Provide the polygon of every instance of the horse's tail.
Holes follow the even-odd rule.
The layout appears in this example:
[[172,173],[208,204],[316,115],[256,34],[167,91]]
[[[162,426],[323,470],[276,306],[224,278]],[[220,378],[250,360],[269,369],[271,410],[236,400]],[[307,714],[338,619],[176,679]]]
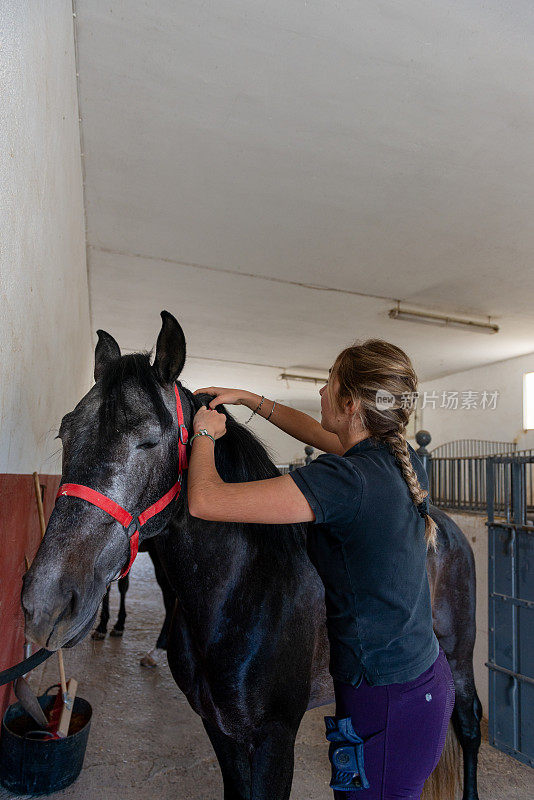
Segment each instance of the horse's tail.
[[425,783],[421,796],[422,800],[456,800],[462,788],[460,746],[451,722],[449,722],[445,744],[439,762]]

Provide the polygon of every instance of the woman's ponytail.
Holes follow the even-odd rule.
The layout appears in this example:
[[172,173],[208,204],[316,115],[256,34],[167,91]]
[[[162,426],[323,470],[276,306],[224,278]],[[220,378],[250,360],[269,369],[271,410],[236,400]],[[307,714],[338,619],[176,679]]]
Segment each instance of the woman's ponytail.
[[425,520],[425,538],[427,547],[437,551],[437,528],[436,524],[428,512],[428,491],[421,487],[411,460],[406,439],[402,433],[398,432],[394,432],[380,437],[382,441],[387,443],[399,466],[406,482],[413,501],[416,506],[419,513]]

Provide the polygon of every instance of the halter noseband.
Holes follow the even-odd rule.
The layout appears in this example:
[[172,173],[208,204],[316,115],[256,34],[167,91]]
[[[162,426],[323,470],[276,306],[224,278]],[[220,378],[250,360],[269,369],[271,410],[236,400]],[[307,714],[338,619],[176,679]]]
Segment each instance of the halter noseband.
[[128,538],[130,547],[130,557],[126,568],[121,572],[119,577],[124,577],[129,571],[138,552],[139,542],[139,528],[151,518],[168,506],[173,499],[179,496],[182,483],[182,473],[187,467],[187,458],[186,447],[188,439],[188,432],[184,422],[183,411],[178,389],[175,383],[175,389],[179,438],[179,470],[178,479],[172,488],[157,501],[136,517],[131,514],[118,504],[106,496],[84,485],[67,483],[61,485],[56,496],[56,500],[62,496],[70,496],[83,499],[105,511],[122,525]]

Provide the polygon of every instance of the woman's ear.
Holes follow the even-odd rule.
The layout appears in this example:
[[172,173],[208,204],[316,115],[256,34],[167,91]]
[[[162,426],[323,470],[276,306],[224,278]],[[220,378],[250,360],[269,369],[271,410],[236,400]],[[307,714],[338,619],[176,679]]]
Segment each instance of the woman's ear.
[[362,432],[366,430],[366,425],[361,413],[361,400],[357,400],[356,402],[352,401],[348,401],[346,405],[346,412],[349,418],[351,426],[355,426],[361,428]]
[[348,415],[352,417],[359,412],[361,404],[361,400],[355,401],[351,400],[347,400],[345,404],[345,410]]

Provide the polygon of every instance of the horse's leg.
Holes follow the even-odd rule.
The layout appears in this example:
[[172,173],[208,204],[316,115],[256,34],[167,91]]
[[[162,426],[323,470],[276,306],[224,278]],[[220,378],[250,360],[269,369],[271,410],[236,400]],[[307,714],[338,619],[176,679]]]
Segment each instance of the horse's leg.
[[[480,721],[482,714],[482,707],[475,688],[473,664],[473,652],[476,634],[475,609],[475,583],[474,560],[460,557],[454,553],[440,567],[437,577],[433,575],[433,600],[432,604],[434,629],[447,658],[454,680],[456,699],[451,721],[463,753],[463,800],[478,800],[477,783],[477,768],[478,752],[481,742]],[[462,593],[458,591],[458,587],[463,587]]]
[[477,781],[477,773],[478,753],[481,742],[480,722],[482,715],[482,706],[476,691],[474,680],[473,665],[472,660],[458,663],[450,669],[454,677],[456,698],[452,716],[452,722],[463,753],[463,771],[464,779],[463,800],[478,800]]
[[101,614],[99,624],[92,634],[92,638],[98,640],[104,639],[107,632],[107,625],[109,621],[109,598],[110,588],[109,586],[103,599],[102,602]]
[[252,758],[252,783],[251,800],[288,800],[290,796],[294,767],[294,751],[296,732],[279,723],[273,723],[265,729],[263,739],[255,748]]
[[126,617],[125,601],[125,597],[129,587],[129,574],[119,579],[118,583],[118,587],[120,595],[120,606],[117,620],[109,635],[118,637],[123,635]]
[[149,555],[152,561],[154,568],[156,580],[162,592],[165,609],[165,618],[155,646],[153,649],[145,653],[140,661],[141,665],[147,667],[155,667],[159,664],[155,657],[155,650],[159,649],[163,650],[167,650],[168,637],[172,617],[176,600],[176,595],[168,579],[157,550],[155,538],[147,540],[144,544],[144,549]]
[[210,723],[203,719],[203,724],[216,754],[222,775],[224,788],[224,800],[251,800],[251,773],[249,756],[245,745],[229,738]]
[[146,549],[152,561],[154,568],[156,580],[161,589],[166,613],[164,622],[156,644],[156,648],[166,650],[167,648],[168,633],[176,599],[176,595],[172,587],[169,582],[156,548],[155,541],[149,539],[146,543]]

